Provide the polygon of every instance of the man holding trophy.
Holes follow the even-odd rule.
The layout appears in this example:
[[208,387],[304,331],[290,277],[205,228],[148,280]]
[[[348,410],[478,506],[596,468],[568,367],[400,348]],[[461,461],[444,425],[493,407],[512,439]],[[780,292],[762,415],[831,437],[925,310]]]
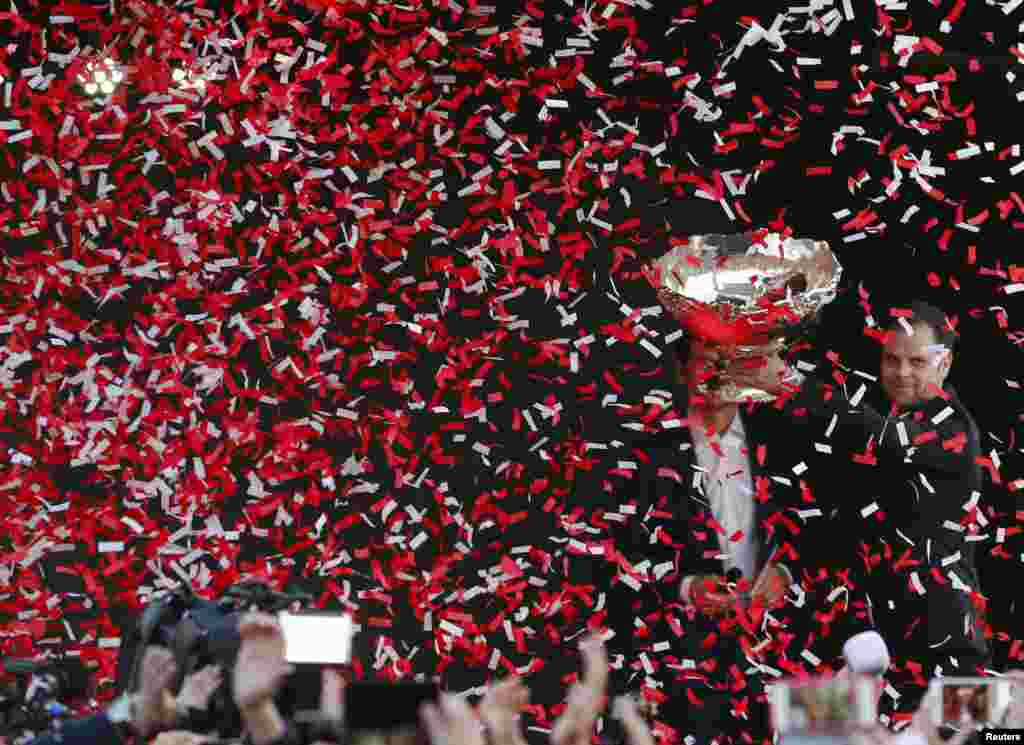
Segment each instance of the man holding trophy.
[[[695,236],[654,263],[651,274],[661,303],[683,327],[684,337],[676,346],[674,403],[681,424],[639,444],[645,464],[634,485],[620,490],[608,482],[578,486],[630,495],[628,503],[605,515],[614,539],[616,576],[607,581],[608,626],[616,632],[610,648],[623,651],[627,663],[619,687],[636,687],[640,675],[663,704],[660,720],[691,745],[701,745],[739,727],[758,741],[769,730],[763,696],[761,652],[768,649],[793,662],[833,662],[847,637],[874,624],[900,660],[917,660],[928,677],[937,663],[970,675],[988,654],[973,605],[979,588],[964,530],[951,530],[977,483],[977,428],[944,381],[952,359],[952,342],[932,308],[916,303],[894,321],[884,341],[880,380],[893,409],[887,417],[861,402],[863,392],[836,391],[791,369],[780,357],[784,337],[810,320],[836,295],[841,268],[826,243],[764,234],[739,236]],[[830,626],[837,592],[848,610],[853,589],[877,612],[858,621],[851,610]],[[905,572],[890,563],[862,560],[888,546],[901,551]],[[867,519],[880,509],[889,513],[885,521]],[[816,582],[833,592],[816,594]]]
[[[816,572],[817,556],[799,549],[796,509],[805,508],[803,476],[813,442],[806,436],[795,436],[789,412],[777,404],[778,395],[739,383],[750,354],[778,344],[793,324],[803,324],[836,295],[840,267],[824,242],[782,241],[773,236],[759,246],[748,236],[705,236],[671,252],[651,269],[661,302],[682,327],[682,337],[673,350],[673,413],[664,416],[676,424],[635,444],[641,464],[628,485],[580,470],[576,490],[593,505],[610,492],[615,509],[601,513],[613,540],[604,555],[615,575],[594,578],[594,584],[606,593],[607,624],[615,633],[608,647],[627,661],[619,675],[613,675],[613,688],[634,689],[642,684],[648,696],[662,703],[659,719],[677,739],[692,735],[698,745],[740,729],[759,741],[769,730],[759,667],[768,647],[798,664],[802,648],[811,651],[810,630],[787,651],[788,616],[809,616],[800,579]],[[827,644],[815,643],[820,658],[839,658],[842,643],[856,629],[841,628]]]
[[[775,406],[740,407],[746,403],[766,404],[779,396],[788,382],[795,388],[801,377],[787,369],[768,391],[756,385],[761,382],[749,372],[750,360],[779,348],[783,335],[791,328],[806,322],[835,297],[841,268],[825,242],[783,239],[767,233],[759,245],[751,236],[695,236],[688,246],[671,251],[654,264],[659,299],[686,332],[674,358],[677,403],[688,415],[688,429],[708,506],[728,539],[721,542],[722,573],[682,578],[680,598],[713,615],[732,609],[737,602],[759,601],[766,606],[775,605],[795,579],[757,522],[770,516],[770,511],[796,502],[784,499],[756,499],[754,478],[776,476],[772,491],[793,477],[792,468],[803,462],[809,442],[778,442],[788,424]],[[731,577],[742,577],[751,585],[750,594],[721,592]],[[788,474],[769,466],[765,456],[772,457],[781,451]],[[770,508],[756,515],[759,502]]]

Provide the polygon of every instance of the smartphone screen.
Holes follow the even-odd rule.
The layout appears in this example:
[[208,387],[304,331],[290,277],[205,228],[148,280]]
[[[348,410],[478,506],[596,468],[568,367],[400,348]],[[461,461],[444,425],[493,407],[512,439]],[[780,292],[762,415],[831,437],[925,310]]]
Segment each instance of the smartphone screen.
[[770,710],[773,728],[783,735],[845,735],[875,724],[877,716],[876,682],[867,676],[846,675],[815,678],[806,680],[781,681],[772,685],[769,692]]
[[356,682],[348,685],[345,690],[345,702],[346,722],[352,745],[427,745],[429,739],[420,722],[420,707],[425,703],[438,701],[439,687],[433,683],[378,683]]
[[350,615],[339,613],[299,613],[295,614],[282,612],[278,615],[285,642],[285,658],[289,663],[343,665],[348,664],[351,660],[353,629],[353,622]]
[[954,678],[936,678],[935,683],[941,686],[941,695],[935,698],[936,705],[942,707],[937,720],[947,726],[958,728],[967,725],[982,725],[995,723],[1002,718],[1010,702],[1010,681],[1002,678]]

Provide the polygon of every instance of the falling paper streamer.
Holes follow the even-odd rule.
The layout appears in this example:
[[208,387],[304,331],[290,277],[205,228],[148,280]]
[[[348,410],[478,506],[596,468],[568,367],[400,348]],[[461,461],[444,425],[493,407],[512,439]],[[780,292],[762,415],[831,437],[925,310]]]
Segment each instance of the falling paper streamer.
[[[357,607],[370,638],[367,674],[396,678],[439,673],[454,691],[478,688],[478,674],[522,672],[550,682],[529,718],[546,732],[562,693],[560,641],[601,611],[608,588],[577,590],[564,568],[569,555],[615,556],[592,515],[567,509],[573,485],[567,463],[605,468],[642,461],[625,438],[645,429],[639,403],[663,412],[662,430],[680,429],[679,411],[647,401],[652,371],[665,362],[661,317],[636,307],[639,266],[668,247],[641,234],[652,220],[630,177],[666,190],[670,204],[702,199],[740,233],[756,223],[777,234],[826,235],[847,271],[867,256],[872,276],[888,272],[895,243],[881,252],[866,246],[900,227],[913,233],[920,268],[949,283],[991,283],[983,312],[1023,286],[986,231],[1021,219],[1012,140],[984,131],[984,106],[960,109],[970,76],[913,81],[908,66],[967,27],[973,8],[950,22],[951,31],[887,4],[876,17],[846,4],[723,10],[722,2],[669,10],[651,3],[505,4],[314,2],[226,7],[140,1],[123,8],[124,33],[102,16],[109,6],[66,5],[38,18],[17,2],[0,19],[0,131],[8,170],[0,178],[0,433],[4,436],[0,483],[6,535],[0,577],[17,588],[0,646],[6,656],[36,654],[48,637],[95,664],[97,682],[110,681],[116,656],[113,603],[134,609],[154,591],[184,580],[211,597],[249,576],[275,584],[311,579],[320,605]],[[758,296],[739,274],[724,289],[740,307],[765,299],[793,312],[782,278],[767,270]],[[106,96],[90,96],[78,83],[102,49],[123,65],[124,79]],[[650,691],[670,680],[671,628],[650,622]],[[39,568],[70,544],[84,551],[66,564],[85,583],[90,604]],[[604,413],[615,423],[605,450],[573,450],[579,414],[591,425]],[[793,163],[801,170],[801,190],[777,189],[770,179]],[[1007,98],[989,105],[1012,121],[1015,85],[1004,80]],[[816,204],[837,184],[845,217]],[[848,457],[831,425],[822,437],[833,458]],[[499,562],[512,546],[521,577],[507,577]],[[781,674],[780,651],[766,650],[765,672]],[[893,55],[888,69],[873,60],[875,39]],[[634,105],[648,85],[662,109]],[[1008,307],[999,328],[1010,340],[1016,318]],[[695,670],[717,656],[714,643],[691,663]],[[997,12],[1014,29],[1015,2]],[[672,577],[662,562],[644,580]],[[1004,454],[999,472],[1019,467]]]

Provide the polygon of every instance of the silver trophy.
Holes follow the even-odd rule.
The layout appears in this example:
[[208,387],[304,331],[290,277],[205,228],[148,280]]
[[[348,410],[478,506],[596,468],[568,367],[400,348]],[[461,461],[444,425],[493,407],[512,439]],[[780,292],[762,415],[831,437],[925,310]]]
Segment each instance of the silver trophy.
[[[707,335],[708,329],[725,330],[735,345],[736,357],[763,354],[766,346],[781,345],[784,336],[811,320],[822,307],[835,299],[842,270],[827,242],[787,237],[760,231],[733,235],[716,234],[691,236],[688,245],[676,247],[651,264],[649,275],[656,284],[659,301],[693,336]],[[759,390],[737,386],[722,378],[698,386],[698,391],[714,388],[718,400],[734,402],[772,400],[775,396]]]

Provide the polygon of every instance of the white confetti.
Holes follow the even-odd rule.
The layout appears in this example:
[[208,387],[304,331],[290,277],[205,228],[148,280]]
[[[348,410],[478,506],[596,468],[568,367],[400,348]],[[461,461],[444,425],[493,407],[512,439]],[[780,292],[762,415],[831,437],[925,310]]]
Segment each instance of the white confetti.
[[913,588],[919,595],[925,595],[926,591],[919,577],[917,572],[912,572],[910,576],[910,581]]
[[821,659],[815,655],[808,649],[804,649],[801,653],[801,657],[807,661],[813,666],[818,667],[821,663]]

